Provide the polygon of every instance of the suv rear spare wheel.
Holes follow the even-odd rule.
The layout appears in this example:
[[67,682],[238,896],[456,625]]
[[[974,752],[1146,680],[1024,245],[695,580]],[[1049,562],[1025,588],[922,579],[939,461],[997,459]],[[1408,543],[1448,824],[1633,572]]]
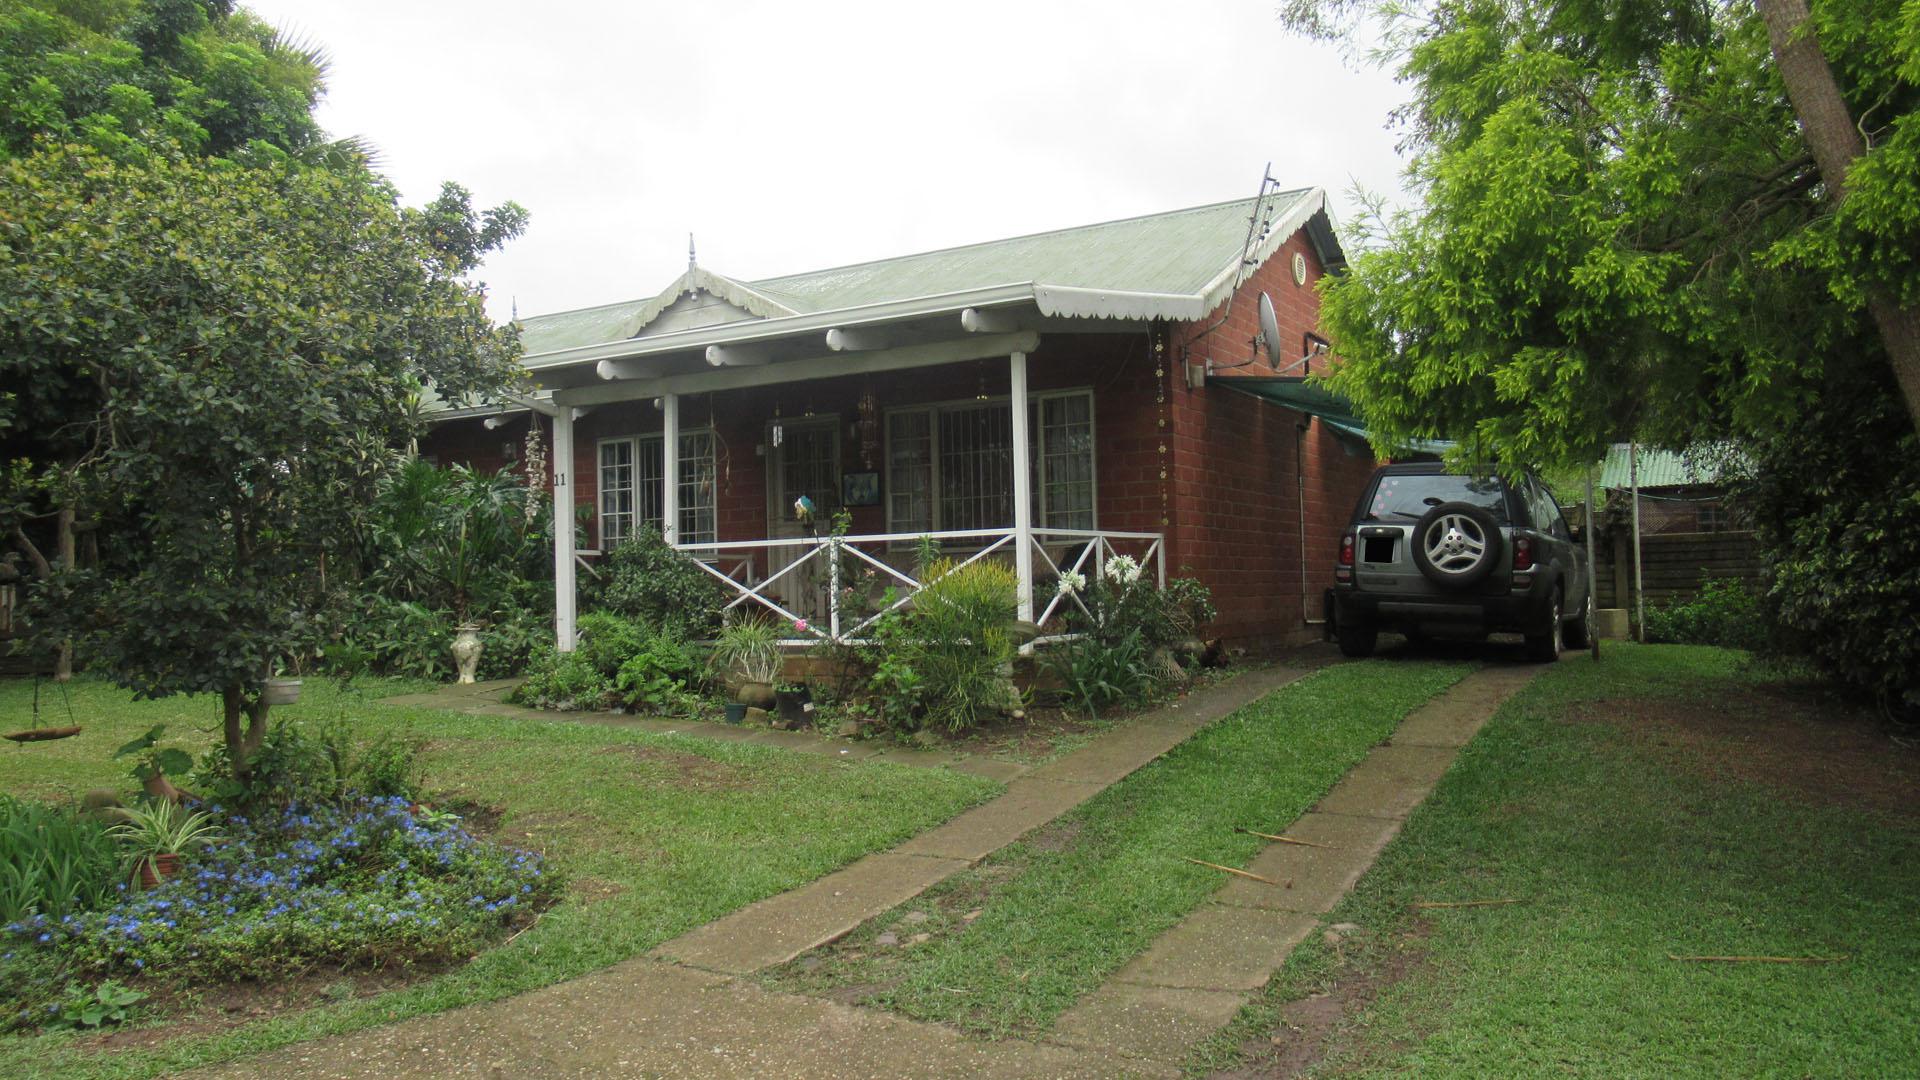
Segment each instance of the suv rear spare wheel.
[[1502,537],[1498,523],[1487,510],[1466,502],[1448,502],[1435,506],[1422,517],[1413,530],[1411,547],[1415,564],[1423,575],[1435,584],[1447,589],[1464,589],[1477,584],[1491,574],[1502,556]]

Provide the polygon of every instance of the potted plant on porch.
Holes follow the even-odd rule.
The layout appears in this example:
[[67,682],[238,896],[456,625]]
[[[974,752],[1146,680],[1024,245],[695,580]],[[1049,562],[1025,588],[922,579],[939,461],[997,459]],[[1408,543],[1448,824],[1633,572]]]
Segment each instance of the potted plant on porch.
[[782,662],[779,630],[770,620],[753,617],[733,619],[719,631],[709,661],[731,689],[731,703],[746,708],[772,709],[776,702],[772,683],[778,678]]
[[144,806],[128,807],[120,812],[124,820],[110,831],[131,846],[141,885],[147,889],[156,888],[164,879],[178,872],[182,856],[189,851],[206,846],[219,837],[220,831],[206,812],[189,811],[176,803],[157,799]]

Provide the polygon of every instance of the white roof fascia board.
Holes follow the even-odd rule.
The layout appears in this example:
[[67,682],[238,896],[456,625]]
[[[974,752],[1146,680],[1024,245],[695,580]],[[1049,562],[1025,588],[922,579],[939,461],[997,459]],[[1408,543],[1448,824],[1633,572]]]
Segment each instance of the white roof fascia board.
[[1036,302],[1044,315],[1055,316],[1141,320],[1161,319],[1180,321],[1196,319],[1204,314],[1201,298],[1193,295],[1135,292],[1067,286],[1036,285],[1034,289]]
[[523,357],[523,366],[531,370],[542,370],[610,359],[623,359],[680,351],[702,350],[709,345],[724,345],[806,334],[841,327],[891,322],[961,311],[967,307],[1011,304],[1034,299],[1035,285],[1025,282],[800,315],[722,324],[648,338],[620,340]]
[[1238,260],[1230,264],[1203,289],[1200,314],[1192,317],[1199,318],[1223,304],[1239,282],[1241,273],[1250,274],[1269,258],[1316,214],[1325,208],[1326,194],[1324,189],[1316,187],[1308,190],[1293,203],[1254,250],[1249,264],[1243,266]]
[[553,400],[559,406],[584,406],[650,398],[670,393],[702,393],[951,364],[1031,352],[1038,347],[1040,335],[1033,331],[993,335],[970,335],[949,340],[857,354],[833,353],[755,367],[730,367],[557,390]]

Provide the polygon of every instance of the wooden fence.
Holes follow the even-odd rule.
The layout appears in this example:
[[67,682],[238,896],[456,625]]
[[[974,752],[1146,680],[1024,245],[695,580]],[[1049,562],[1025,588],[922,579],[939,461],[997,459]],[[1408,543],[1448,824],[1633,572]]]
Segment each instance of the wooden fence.
[[[1756,583],[1760,575],[1758,554],[1751,532],[1713,532],[1643,535],[1641,542],[1646,603],[1655,604],[1696,596],[1703,580],[1730,578]],[[1616,528],[1600,535],[1597,550],[1597,602],[1603,608],[1628,606],[1633,582],[1632,541],[1629,530]]]

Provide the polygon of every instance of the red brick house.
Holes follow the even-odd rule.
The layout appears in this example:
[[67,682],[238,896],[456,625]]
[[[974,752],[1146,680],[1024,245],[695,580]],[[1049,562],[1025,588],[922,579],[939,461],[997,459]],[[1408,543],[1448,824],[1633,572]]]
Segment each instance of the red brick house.
[[[952,553],[1009,560],[1020,574],[1022,611],[1049,630],[1058,625],[1057,570],[1129,553],[1156,577],[1196,576],[1212,589],[1220,613],[1212,631],[1233,640],[1290,641],[1316,636],[1339,530],[1373,464],[1362,438],[1331,409],[1276,406],[1271,399],[1326,363],[1317,353],[1317,279],[1344,266],[1320,190],[1265,191],[1262,197],[748,283],[695,266],[653,298],[521,320],[526,365],[540,391],[502,408],[447,412],[422,450],[435,458],[501,466],[537,422],[551,447],[557,507],[587,509],[582,552],[567,535],[556,538],[558,633],[571,641],[575,568],[649,523],[733,583],[737,602],[809,620],[811,633],[857,637],[861,626],[831,603],[825,522],[836,507],[852,514],[847,549],[907,594],[915,538],[930,534]],[[1278,341],[1257,341],[1262,294],[1275,311]],[[797,521],[794,503],[804,495],[819,511],[816,523]]]

